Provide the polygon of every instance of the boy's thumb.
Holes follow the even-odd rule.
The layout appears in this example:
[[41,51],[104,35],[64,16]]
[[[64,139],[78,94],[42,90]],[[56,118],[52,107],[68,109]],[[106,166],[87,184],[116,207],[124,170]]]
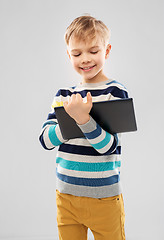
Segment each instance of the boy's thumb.
[[90,92],[88,92],[87,95],[87,103],[92,104],[92,97]]
[[87,101],[92,101],[92,97],[90,92],[88,92],[87,95]]

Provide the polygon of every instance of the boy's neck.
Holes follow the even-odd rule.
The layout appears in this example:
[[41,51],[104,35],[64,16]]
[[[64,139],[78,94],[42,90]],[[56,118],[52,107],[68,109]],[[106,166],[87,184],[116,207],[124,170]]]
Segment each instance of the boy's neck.
[[97,83],[105,81],[106,81],[110,78],[107,78],[103,72],[99,72],[94,78],[88,79],[84,79],[83,77],[82,82],[82,84],[87,83]]

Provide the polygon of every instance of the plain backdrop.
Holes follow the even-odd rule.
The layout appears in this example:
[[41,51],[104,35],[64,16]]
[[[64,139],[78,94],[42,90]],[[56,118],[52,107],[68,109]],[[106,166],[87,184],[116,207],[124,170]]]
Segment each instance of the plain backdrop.
[[[57,240],[56,204],[55,193],[56,186],[55,177],[55,158],[57,149],[50,151],[44,150],[39,143],[38,138],[43,123],[46,119],[54,96],[58,89],[62,87],[73,86],[80,82],[80,77],[73,69],[66,53],[66,47],[64,41],[64,32],[73,19],[86,13],[104,21],[111,31],[111,37],[110,41],[112,48],[109,59],[106,61],[105,72],[108,77],[116,80],[125,85],[129,92],[129,96],[134,98],[135,109],[138,128],[137,132],[123,134],[122,170],[121,175],[125,205],[126,219],[126,232],[127,240],[164,240],[164,183],[163,174],[164,160],[162,152],[164,127],[163,101],[164,81],[163,63],[164,49],[164,0],[158,0],[85,0],[81,1],[75,0],[64,1],[44,0],[0,0],[0,126],[0,240]],[[93,240],[93,236],[89,230],[89,240]]]

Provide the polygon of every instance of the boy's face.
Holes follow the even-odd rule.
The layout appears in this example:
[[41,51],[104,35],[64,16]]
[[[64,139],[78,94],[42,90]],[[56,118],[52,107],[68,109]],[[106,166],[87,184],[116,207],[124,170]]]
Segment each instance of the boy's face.
[[75,38],[70,39],[70,41],[67,50],[68,55],[75,70],[82,76],[83,80],[83,82],[93,82],[91,83],[102,81],[104,80],[103,67],[105,63],[105,59],[107,59],[111,48],[111,45],[109,44],[105,47],[100,37],[98,37],[93,41],[89,41],[83,42],[85,41],[79,41]]

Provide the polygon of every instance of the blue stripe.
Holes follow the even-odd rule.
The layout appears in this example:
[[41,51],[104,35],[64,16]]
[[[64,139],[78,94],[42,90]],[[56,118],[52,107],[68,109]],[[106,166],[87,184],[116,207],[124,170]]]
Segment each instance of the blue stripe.
[[[90,146],[86,146],[74,145],[66,143],[67,144],[63,144],[59,146],[59,150],[57,150],[63,152],[68,153],[82,155],[94,156],[98,156],[102,155],[102,154],[97,151],[92,147]],[[118,148],[111,154],[121,154],[121,146],[116,147]],[[111,153],[111,151],[104,153],[103,155],[110,155]],[[115,140],[113,144],[113,148],[112,152],[116,146],[116,144],[114,147]]]
[[102,95],[108,95],[110,92],[114,97],[123,98],[128,98],[128,94],[127,91],[124,90],[119,88],[120,87],[114,86],[110,86],[104,89],[93,90],[91,89],[90,91],[90,89],[79,91],[74,91],[72,92],[69,90],[62,89],[55,95],[58,96],[62,95],[64,97],[71,96],[73,94],[80,93],[83,98],[86,97],[88,91],[92,93],[90,94],[94,97]]
[[121,146],[117,146],[116,149],[112,154],[115,154],[120,155],[121,153]]
[[113,155],[114,154],[117,148],[118,142],[117,138],[115,137],[114,136],[114,140],[112,145],[108,151],[107,150],[106,154],[111,154],[113,151]]
[[49,113],[47,119],[47,120],[52,119],[56,119],[56,113],[54,111],[53,113]]
[[54,146],[58,146],[59,145],[63,143],[58,139],[58,138],[56,134],[55,129],[57,125],[53,126],[55,125],[51,126],[50,127],[48,133],[49,138],[51,142]]
[[107,131],[106,134],[106,135],[104,139],[100,142],[96,144],[90,144],[96,149],[102,149],[104,147],[110,142],[111,138],[111,133],[110,135]]
[[72,177],[61,174],[57,172],[57,170],[56,169],[56,174],[57,176],[60,180],[70,184],[77,185],[93,187],[98,187],[110,185],[117,183],[120,181],[120,176],[118,175],[114,175],[110,177],[104,178],[82,178]]
[[39,140],[44,149],[49,150],[55,149],[53,148],[55,147],[51,148],[47,148],[44,142],[43,134],[44,132],[39,136]]
[[118,136],[116,132],[115,134],[113,134],[115,138],[116,144],[116,149],[118,144],[119,139],[118,141]]
[[102,129],[97,123],[96,128],[94,131],[88,133],[84,133],[85,136],[89,139],[93,139],[99,136],[102,132]]
[[64,158],[57,157],[56,159],[56,163],[57,163],[62,167],[66,169],[79,171],[94,172],[99,172],[112,170],[116,169],[116,168],[121,166],[121,162],[119,161],[109,162],[105,162],[91,163],[85,162],[71,161],[63,159]]
[[114,83],[119,84],[121,83],[119,83],[115,80],[112,81],[108,83],[106,83],[106,85],[110,85]]
[[54,125],[58,124],[53,121],[47,121],[43,124],[42,128],[43,128],[47,125]]
[[119,81],[114,80],[110,82],[105,85],[109,85],[115,83],[119,85],[120,85],[126,89],[126,88],[123,84],[118,82]]

